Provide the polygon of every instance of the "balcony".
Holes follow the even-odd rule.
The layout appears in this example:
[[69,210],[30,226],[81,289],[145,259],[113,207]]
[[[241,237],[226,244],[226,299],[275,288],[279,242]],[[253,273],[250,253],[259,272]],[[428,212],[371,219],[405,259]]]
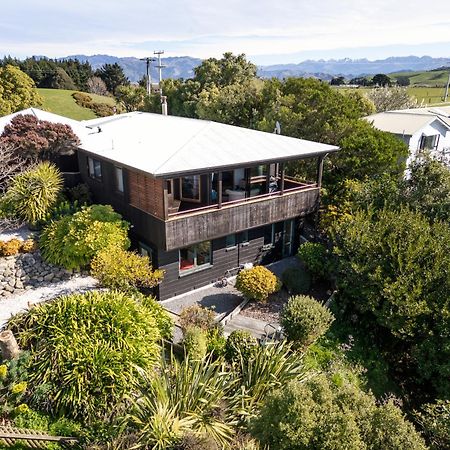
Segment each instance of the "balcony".
[[317,183],[302,183],[286,177],[283,184],[283,189],[270,193],[245,197],[245,198],[196,207],[191,204],[189,209],[181,208],[177,211],[169,212],[168,217],[165,222],[166,250],[170,250],[186,246],[195,243],[213,239],[222,236],[266,225],[271,223],[309,214],[315,210],[318,204],[320,188]]

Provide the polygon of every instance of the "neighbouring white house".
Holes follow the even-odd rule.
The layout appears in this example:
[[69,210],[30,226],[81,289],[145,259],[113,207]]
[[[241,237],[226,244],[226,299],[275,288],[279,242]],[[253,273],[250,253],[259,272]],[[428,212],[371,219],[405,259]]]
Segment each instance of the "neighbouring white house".
[[370,122],[378,129],[394,134],[406,143],[409,147],[409,156],[407,164],[417,156],[417,154],[424,150],[429,150],[433,156],[443,157],[450,157],[450,106],[444,106],[442,107],[433,107],[388,111],[375,114],[366,117],[365,119]]

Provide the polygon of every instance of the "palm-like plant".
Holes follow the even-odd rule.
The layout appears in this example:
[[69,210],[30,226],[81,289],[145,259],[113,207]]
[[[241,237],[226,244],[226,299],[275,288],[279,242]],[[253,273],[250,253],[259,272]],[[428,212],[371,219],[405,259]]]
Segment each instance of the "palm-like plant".
[[178,442],[186,432],[192,431],[209,435],[222,447],[226,446],[233,436],[233,429],[230,423],[225,423],[225,413],[224,409],[227,402],[227,393],[234,384],[231,374],[225,370],[225,363],[218,361],[214,361],[210,358],[192,361],[187,358],[180,363],[172,354],[167,360],[163,359],[160,375],[142,373],[142,379],[138,387],[138,393],[132,400],[133,407],[131,412],[126,418],[125,422],[140,430],[140,446],[157,450],[170,447]]
[[43,162],[17,175],[13,178],[6,194],[7,201],[11,206],[19,217],[32,224],[45,218],[50,209],[55,205],[63,185],[63,178],[57,167],[48,162]]
[[293,379],[304,382],[306,374],[302,360],[302,354],[292,351],[290,344],[283,340],[280,344],[258,347],[256,351],[252,353],[252,357],[248,358],[245,354],[240,354],[233,364],[233,371],[237,388],[230,397],[230,411],[232,420],[237,420],[240,425],[245,425],[250,418],[256,416],[265,397],[272,391],[284,385],[289,381]]

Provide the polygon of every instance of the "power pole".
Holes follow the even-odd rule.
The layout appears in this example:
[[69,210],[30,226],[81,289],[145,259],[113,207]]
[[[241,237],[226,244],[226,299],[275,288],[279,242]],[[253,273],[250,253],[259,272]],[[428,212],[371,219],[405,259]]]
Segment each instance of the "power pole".
[[146,61],[146,86],[147,94],[150,95],[151,93],[152,83],[151,76],[150,63],[156,61],[156,59],[151,57],[140,58],[141,61]]
[[167,115],[168,113],[167,101],[167,97],[163,95],[162,86],[162,69],[166,67],[166,66],[162,64],[161,59],[161,55],[165,53],[162,49],[158,51],[154,51],[154,54],[157,55],[158,60],[158,64],[156,67],[159,71],[159,91],[161,100],[162,112],[163,115]]

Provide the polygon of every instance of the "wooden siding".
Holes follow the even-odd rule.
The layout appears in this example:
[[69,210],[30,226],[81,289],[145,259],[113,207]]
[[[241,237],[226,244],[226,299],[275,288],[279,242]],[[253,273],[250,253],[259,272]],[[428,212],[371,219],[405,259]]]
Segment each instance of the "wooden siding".
[[319,199],[319,188],[315,187],[299,191],[290,192],[283,195],[251,201],[241,204],[191,214],[172,218],[165,222],[165,230],[166,240],[165,251],[183,247],[200,242],[258,227],[271,223],[306,215],[316,210]]
[[234,249],[227,249],[225,237],[213,240],[212,243],[212,265],[206,269],[180,276],[179,269],[179,250],[163,251],[158,251],[158,268],[165,270],[165,274],[164,279],[158,289],[158,296],[160,300],[166,299],[212,283],[223,277],[228,269],[235,268],[246,262],[256,264],[269,262],[274,259],[270,257],[270,251],[263,251],[264,241],[264,228],[260,228],[249,231],[249,238],[248,245],[239,244]]
[[164,209],[164,181],[161,179],[155,179],[140,173],[128,171],[129,195],[131,205],[144,211],[163,219],[165,218]]

